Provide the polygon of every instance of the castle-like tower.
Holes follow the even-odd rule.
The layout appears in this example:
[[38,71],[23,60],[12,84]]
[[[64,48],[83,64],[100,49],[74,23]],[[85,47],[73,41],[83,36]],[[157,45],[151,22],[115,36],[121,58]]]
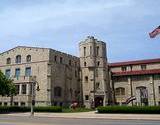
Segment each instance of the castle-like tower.
[[106,45],[104,42],[100,41],[99,41],[92,36],[88,36],[84,41],[80,42],[79,46],[80,50],[80,59],[81,75],[82,83],[83,101],[84,105],[89,108],[92,107],[96,107],[102,105],[107,105],[108,103],[110,86],[109,85],[108,68],[106,54]]

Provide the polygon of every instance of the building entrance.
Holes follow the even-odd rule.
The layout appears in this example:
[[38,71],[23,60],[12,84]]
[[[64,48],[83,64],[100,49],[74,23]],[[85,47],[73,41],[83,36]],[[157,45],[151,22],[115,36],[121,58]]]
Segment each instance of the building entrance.
[[136,97],[137,105],[143,106],[147,106],[148,104],[148,92],[146,87],[142,86],[138,87],[136,89]]
[[95,100],[95,107],[102,106],[103,106],[103,97],[96,97]]

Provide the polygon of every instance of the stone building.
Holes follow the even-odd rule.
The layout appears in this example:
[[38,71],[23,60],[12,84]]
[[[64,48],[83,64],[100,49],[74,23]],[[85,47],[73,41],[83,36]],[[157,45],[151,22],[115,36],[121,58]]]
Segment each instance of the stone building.
[[[7,51],[0,54],[0,70],[8,77],[9,77],[14,80],[14,82],[16,86],[17,91],[17,95],[12,98],[13,105],[26,106],[30,105],[31,103],[31,95],[32,83],[36,81],[36,84],[32,87],[34,87],[34,92],[35,104],[43,106],[48,105],[66,105],[70,103],[72,102],[70,101],[76,101],[80,99],[80,94],[79,69],[80,71],[79,62],[79,58],[78,58],[74,56],[57,51],[47,48],[26,47],[22,46],[19,46]],[[0,97],[0,104],[3,105],[10,105],[11,103],[11,98],[9,97]],[[37,86],[39,86],[40,91],[36,91]]]
[[[153,59],[133,61],[113,63],[108,63],[107,56],[106,48],[106,43],[98,40],[91,36],[88,36],[85,40],[79,43],[79,57],[77,57],[58,51],[49,48],[27,47],[23,46],[19,46],[7,51],[0,53],[0,69],[7,77],[11,78],[16,86],[17,95],[12,97],[0,97],[0,105],[8,105],[29,106],[31,103],[31,94],[34,95],[35,105],[45,106],[48,105],[54,105],[67,106],[76,101],[81,105],[85,105],[87,107],[96,107],[102,105],[109,105],[113,104],[122,105],[160,105],[160,59]],[[130,97],[134,97],[134,100],[127,104],[126,102]],[[36,91],[38,87],[39,91]],[[31,90],[33,90],[33,94]]]
[[149,59],[147,60],[130,61],[126,62],[110,63],[109,65],[112,77],[111,79],[112,91],[114,99],[114,101],[118,104],[122,105],[125,104],[127,98],[134,96],[136,99],[132,101],[129,105],[140,105],[138,106],[145,105],[160,105],[160,59]]

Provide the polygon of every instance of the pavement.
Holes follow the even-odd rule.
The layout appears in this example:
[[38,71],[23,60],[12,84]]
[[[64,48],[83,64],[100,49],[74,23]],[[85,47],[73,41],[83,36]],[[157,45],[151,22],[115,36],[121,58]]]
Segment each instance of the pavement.
[[[83,119],[103,119],[120,120],[156,120],[160,121],[160,114],[100,114],[95,111],[89,111],[91,112],[86,112],[70,113],[34,113],[34,116],[39,117],[57,118],[70,118],[74,119],[72,118]],[[31,117],[30,112],[26,112],[28,113],[15,113],[5,114],[3,115],[12,116],[22,116]]]

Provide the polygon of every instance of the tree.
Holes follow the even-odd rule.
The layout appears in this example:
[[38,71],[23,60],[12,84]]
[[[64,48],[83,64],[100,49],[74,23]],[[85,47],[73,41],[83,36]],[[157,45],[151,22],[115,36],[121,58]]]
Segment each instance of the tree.
[[0,95],[5,96],[12,96],[16,94],[16,90],[15,85],[14,85],[12,80],[6,77],[1,71],[0,69]]

